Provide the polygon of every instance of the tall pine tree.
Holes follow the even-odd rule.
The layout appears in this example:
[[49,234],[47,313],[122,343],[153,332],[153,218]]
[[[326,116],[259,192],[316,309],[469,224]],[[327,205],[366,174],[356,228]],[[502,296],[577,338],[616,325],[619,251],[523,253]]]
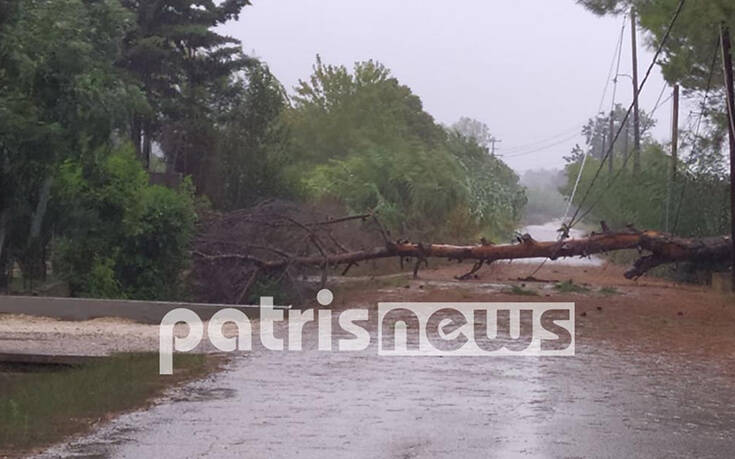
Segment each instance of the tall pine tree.
[[210,0],[121,0],[122,5],[132,11],[136,19],[136,27],[124,38],[124,55],[120,63],[142,87],[146,95],[149,107],[136,115],[130,121],[131,140],[147,168],[150,164],[153,142],[162,142],[162,147],[168,163],[184,174],[192,175],[197,185],[202,186],[206,173],[207,155],[214,140],[213,123],[209,102],[213,92],[225,90],[227,85],[221,82],[247,65],[248,59],[243,55],[238,40],[215,32],[214,28],[230,20],[237,19],[243,7],[249,4],[249,0],[226,0],[218,4]]

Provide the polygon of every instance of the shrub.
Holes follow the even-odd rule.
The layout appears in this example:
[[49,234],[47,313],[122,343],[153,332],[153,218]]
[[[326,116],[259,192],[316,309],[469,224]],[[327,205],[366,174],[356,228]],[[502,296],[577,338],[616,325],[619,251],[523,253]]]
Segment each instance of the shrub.
[[129,148],[122,148],[90,165],[68,160],[61,169],[56,191],[59,204],[61,230],[54,249],[54,271],[68,282],[73,295],[100,297],[115,297],[139,299],[174,299],[182,295],[180,276],[188,261],[187,249],[194,230],[195,216],[192,184],[187,180],[176,190],[149,184],[147,175]]

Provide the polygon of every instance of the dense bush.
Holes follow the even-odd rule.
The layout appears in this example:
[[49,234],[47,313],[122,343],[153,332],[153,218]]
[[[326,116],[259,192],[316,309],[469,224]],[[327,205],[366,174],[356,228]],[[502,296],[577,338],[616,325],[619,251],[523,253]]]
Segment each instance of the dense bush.
[[54,246],[54,269],[57,275],[68,282],[73,294],[82,296],[145,299],[174,299],[182,294],[180,276],[187,263],[187,250],[194,228],[195,216],[191,183],[186,180],[178,191],[148,184],[148,176],[130,148],[120,148],[108,156],[103,156],[94,167],[75,161],[67,161],[62,166],[55,191],[60,203],[58,221],[62,228]]

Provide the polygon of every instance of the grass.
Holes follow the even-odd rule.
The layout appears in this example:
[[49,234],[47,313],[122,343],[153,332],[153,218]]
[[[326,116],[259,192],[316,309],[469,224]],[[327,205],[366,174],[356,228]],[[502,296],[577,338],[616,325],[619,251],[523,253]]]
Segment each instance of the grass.
[[600,293],[604,295],[613,295],[620,294],[620,292],[614,287],[604,287],[599,290],[599,294]]
[[376,277],[373,279],[368,278],[356,280],[351,280],[344,283],[335,285],[329,288],[337,295],[344,296],[348,296],[353,293],[357,292],[361,292],[387,288],[403,288],[411,282],[412,278],[411,274],[406,273],[401,275],[390,275],[383,277]]
[[591,290],[584,286],[574,283],[571,279],[563,282],[559,282],[555,284],[554,289],[561,293],[587,293]]
[[159,359],[157,353],[141,354],[119,354],[91,364],[53,372],[0,373],[0,456],[18,454],[62,440],[66,436],[84,432],[96,421],[111,415],[143,406],[169,386],[187,380],[205,375],[212,367],[206,356],[195,354],[176,354],[175,359],[175,374],[170,376],[159,376]]
[[531,296],[538,296],[538,292],[531,289],[527,289],[517,285],[514,285],[507,289],[502,292],[516,295]]

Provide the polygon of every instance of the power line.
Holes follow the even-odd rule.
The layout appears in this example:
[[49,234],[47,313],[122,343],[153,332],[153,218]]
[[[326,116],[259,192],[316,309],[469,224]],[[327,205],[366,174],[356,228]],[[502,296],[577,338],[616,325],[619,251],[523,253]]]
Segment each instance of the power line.
[[[610,84],[610,76],[612,75],[613,65],[617,54],[618,69],[616,73],[615,79],[617,79],[619,71],[620,55],[621,55],[624,32],[627,20],[627,12],[623,18],[621,29],[611,63],[606,81],[606,85],[598,108],[597,113],[601,112],[607,90]],[[560,220],[565,221],[568,216],[570,209],[579,186],[588,155],[589,151],[585,150],[580,168],[563,216]]]
[[610,84],[616,59],[619,61],[619,57],[622,47],[624,29],[626,24],[627,12],[623,19],[623,24],[621,28],[621,32],[619,37],[611,60],[609,69],[608,74],[606,78],[606,82],[597,112],[601,111],[604,104],[604,101],[607,94],[607,90]]
[[[511,147],[504,149],[506,158],[521,156],[545,150],[552,147],[577,137],[581,125],[574,126],[544,140],[541,140],[527,144]],[[614,49],[602,94],[596,113],[601,112],[607,93],[611,81],[613,81],[613,72],[617,61],[619,66],[620,55],[622,50],[623,35],[626,23],[627,12],[623,19],[621,30]],[[571,132],[575,130],[575,135],[566,137],[566,138],[543,147],[538,147],[538,145],[553,141],[558,138]],[[527,148],[532,148],[528,151],[523,151]],[[507,153],[517,153],[512,155],[507,155]]]
[[661,102],[662,97],[667,87],[667,83],[664,83],[654,106],[650,112],[650,114],[653,114],[656,110]]
[[529,143],[505,148],[504,151],[512,153],[525,150],[529,148],[534,148],[540,145],[557,139],[560,137],[565,136],[573,132],[578,132],[580,128],[578,124],[573,127],[564,130],[552,136]]
[[[622,51],[623,38],[626,20],[626,17],[624,17],[621,29],[617,60],[615,75],[613,82],[613,89],[610,106],[609,119],[610,136],[613,137],[614,121],[615,107],[617,88],[618,77],[620,76],[620,66]],[[608,162],[608,166],[610,171],[612,172],[614,165],[614,159],[611,153]],[[612,152],[614,150],[615,140],[611,140],[610,148]]]
[[559,140],[550,144],[542,146],[526,151],[517,153],[510,155],[504,154],[502,158],[512,158],[516,157],[525,156],[529,154],[540,152],[561,144],[566,142],[579,136],[579,134],[575,132],[575,134]]
[[[612,99],[611,116],[614,109],[615,97],[617,86],[617,78],[619,74],[619,70],[625,26],[627,18],[627,14],[624,16],[619,37],[613,54],[613,58],[606,78],[606,82],[598,108],[597,113],[601,112],[610,82],[614,64],[617,56],[616,74],[614,79],[612,79],[614,86]],[[588,150],[585,150],[577,177],[571,194],[566,207],[565,212],[561,219],[562,223],[567,217],[575,195],[577,191],[589,152]],[[549,259],[547,256],[534,270],[528,277],[529,279],[536,275],[543,267]],[[560,242],[564,238],[570,228],[561,227],[558,239]]]
[[[568,226],[571,228],[589,214],[594,207],[601,201],[602,195],[580,216],[579,214],[594,185],[602,170],[605,161],[612,153],[612,147],[622,131],[627,121],[634,106],[636,97],[629,107],[615,135],[594,176]],[[652,71],[660,55],[685,4],[686,0],[680,0],[677,9],[647,70],[644,77],[636,91],[636,96],[640,94]],[[629,158],[625,158],[623,166],[613,178],[609,181],[605,190],[609,188],[624,170]]]
[[[716,40],[713,52],[713,56],[710,67],[706,88],[700,106],[700,110],[695,130],[694,139],[692,145],[692,153],[696,147],[702,120],[705,112],[705,108],[708,96],[711,89],[713,76],[718,53],[719,44]],[[685,180],[678,200],[676,213],[672,229],[672,233],[675,233],[678,225],[682,204],[685,193],[688,180]]]
[[617,89],[617,82],[619,74],[621,60],[623,37],[626,23],[627,13],[623,19],[623,24],[621,28],[619,41],[618,44],[618,48],[617,61],[615,75],[613,79],[613,91],[611,101],[611,113],[613,113],[615,105],[615,101]]
[[674,94],[667,96],[665,99],[655,106],[651,112],[649,114],[650,117],[653,117],[653,115],[658,108],[664,105],[670,100],[672,99],[673,95]]
[[[523,156],[545,150],[577,137],[581,125],[577,125],[548,138],[527,144],[505,148],[503,158],[509,158]],[[626,24],[627,12],[624,16],[621,30],[614,49],[602,94],[598,107],[597,113],[601,112],[607,93],[611,81],[615,81],[617,77],[612,78],[616,63],[619,68],[624,32]],[[574,131],[575,135],[556,141],[556,139],[569,133]],[[540,146],[548,142],[552,142],[551,144]],[[525,151],[528,147],[530,150]]]

